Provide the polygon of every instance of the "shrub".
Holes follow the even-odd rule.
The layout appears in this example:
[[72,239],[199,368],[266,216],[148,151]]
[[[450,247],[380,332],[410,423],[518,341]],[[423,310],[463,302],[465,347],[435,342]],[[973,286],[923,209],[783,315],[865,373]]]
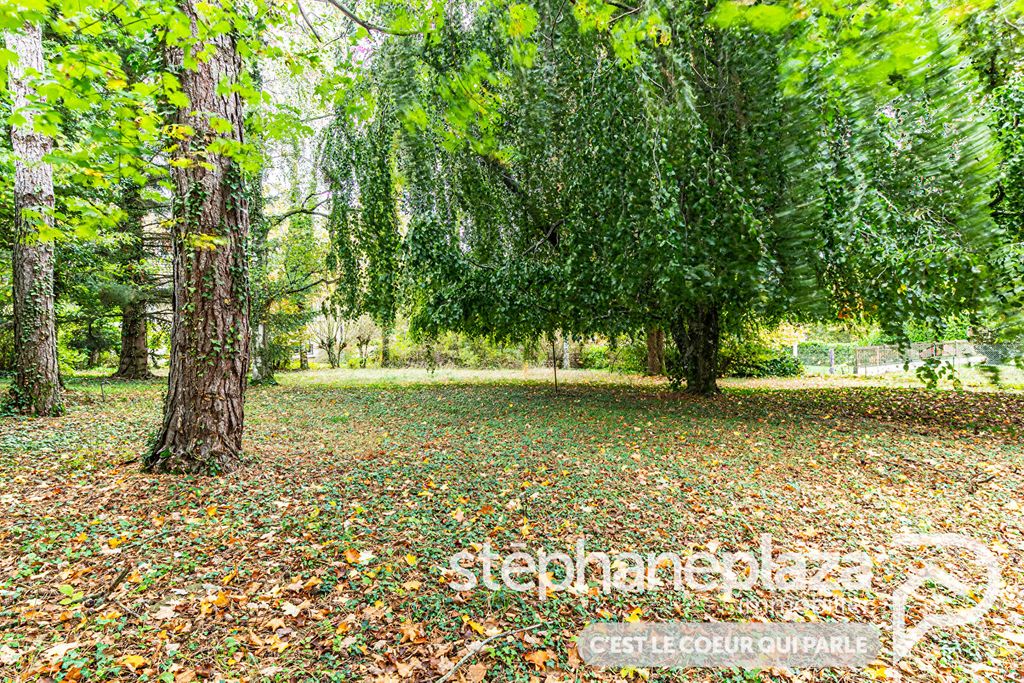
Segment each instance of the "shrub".
[[801,375],[804,369],[802,362],[786,352],[772,349],[750,341],[746,342],[724,343],[720,353],[720,374],[724,376],[757,378],[768,377],[788,377]]
[[608,348],[605,344],[595,344],[593,345],[584,345],[581,350],[580,357],[580,363],[582,368],[587,369],[607,369],[609,365]]

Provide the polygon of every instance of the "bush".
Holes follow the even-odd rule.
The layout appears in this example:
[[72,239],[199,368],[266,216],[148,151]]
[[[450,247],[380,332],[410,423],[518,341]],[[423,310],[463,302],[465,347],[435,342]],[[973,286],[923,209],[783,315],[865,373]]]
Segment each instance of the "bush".
[[585,369],[605,369],[616,372],[624,373],[643,374],[646,369],[646,345],[644,341],[631,341],[627,339],[622,343],[614,345],[596,344],[584,344],[580,355],[581,367]]
[[609,365],[608,346],[601,344],[585,345],[581,348],[580,358],[580,363],[582,368],[587,369],[607,369]]
[[767,377],[788,377],[802,375],[804,370],[802,362],[784,351],[775,350],[753,342],[724,343],[720,353],[720,375],[732,377],[760,378]]

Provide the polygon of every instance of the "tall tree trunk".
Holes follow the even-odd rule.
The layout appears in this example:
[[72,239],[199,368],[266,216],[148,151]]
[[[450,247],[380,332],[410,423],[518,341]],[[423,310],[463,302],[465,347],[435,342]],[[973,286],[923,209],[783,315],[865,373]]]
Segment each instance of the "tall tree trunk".
[[680,316],[673,324],[672,335],[678,350],[683,372],[687,381],[686,393],[706,396],[720,393],[717,383],[718,360],[720,340],[720,312],[716,305],[701,305],[692,310],[689,315]]
[[121,344],[118,370],[112,377],[120,379],[146,379],[153,376],[149,371],[148,361],[149,357],[146,305],[143,301],[133,300],[122,305],[121,334]]
[[[216,35],[208,39],[208,57],[191,68],[179,71],[183,92],[190,98],[190,105],[177,111],[177,123],[195,131],[194,137],[184,140],[176,156],[193,158],[195,163],[176,166],[171,170],[175,188],[175,223],[173,229],[174,312],[171,345],[170,374],[163,427],[145,464],[149,471],[187,473],[226,473],[242,465],[243,408],[250,347],[248,274],[246,252],[249,218],[240,167],[228,157],[207,152],[207,146],[217,137],[208,120],[213,115],[230,122],[232,131],[224,134],[229,143],[243,144],[243,103],[237,92],[217,93],[224,83],[236,83],[242,67],[233,36]],[[193,35],[197,34],[198,17],[194,0],[182,0],[180,7],[190,20]],[[180,48],[168,49],[169,62],[181,66],[184,57]]]
[[131,241],[124,246],[124,284],[133,290],[128,299],[121,307],[121,340],[118,369],[112,377],[119,379],[147,379],[152,377],[148,365],[149,354],[148,341],[147,303],[144,292],[147,282],[147,276],[144,269],[145,256],[143,226],[144,210],[142,206],[139,188],[133,183],[128,183],[122,193],[122,209],[128,215],[121,228]]
[[276,385],[275,370],[272,355],[270,327],[266,322],[259,322],[255,328],[253,344],[254,348],[252,360],[252,383],[262,385]]
[[[271,342],[273,338],[270,321],[272,302],[268,286],[269,237],[270,223],[266,217],[264,209],[263,182],[264,168],[248,175],[246,184],[250,209],[250,241],[249,248],[251,308],[252,322],[255,331],[251,378],[252,384],[277,386]],[[262,85],[261,74],[257,68],[254,73],[254,80]]]
[[299,354],[300,362],[300,370],[309,370],[308,345],[304,340],[300,346]]
[[653,376],[663,375],[665,372],[665,338],[664,331],[659,328],[650,328],[647,333],[647,360],[646,364],[647,374]]
[[386,328],[382,330],[381,359],[381,367],[385,368],[390,366],[390,346],[389,341],[390,335],[390,331]]
[[44,68],[41,28],[27,22],[20,33],[7,33],[7,48],[17,54],[18,63],[10,66],[9,88],[13,98],[13,110],[24,116],[25,122],[11,129],[11,139],[15,160],[14,194],[14,221],[15,237],[13,249],[14,329],[16,371],[12,394],[13,407],[26,414],[48,416],[61,414],[63,408],[57,354],[54,294],[54,248],[52,243],[41,238],[40,229],[53,227],[54,193],[52,167],[42,159],[52,150],[52,140],[34,130],[34,113],[28,108],[31,92],[30,73],[43,74]]

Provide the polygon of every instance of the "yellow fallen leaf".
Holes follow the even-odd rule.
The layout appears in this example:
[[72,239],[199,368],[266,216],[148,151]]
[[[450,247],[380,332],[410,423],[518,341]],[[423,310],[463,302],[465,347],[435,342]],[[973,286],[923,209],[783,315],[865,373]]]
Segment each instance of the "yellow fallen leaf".
[[889,673],[890,669],[882,664],[871,664],[866,669],[866,673],[871,680],[888,680],[890,677]]
[[472,620],[467,616],[463,615],[462,617],[463,623],[469,626],[472,630],[481,635],[484,635],[485,631],[484,627],[479,623]]
[[145,666],[148,662],[148,659],[139,655],[126,655],[120,658],[120,663],[130,668],[134,671]]

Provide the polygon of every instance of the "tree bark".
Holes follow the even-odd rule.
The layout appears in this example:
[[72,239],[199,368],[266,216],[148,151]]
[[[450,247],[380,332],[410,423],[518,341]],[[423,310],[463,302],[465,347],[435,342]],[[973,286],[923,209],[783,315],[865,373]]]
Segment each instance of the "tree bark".
[[649,328],[647,335],[647,374],[653,376],[659,376],[665,374],[665,338],[664,331],[659,328]]
[[277,384],[272,354],[269,326],[266,322],[260,322],[255,326],[254,343],[254,349],[252,361],[252,383],[255,384],[272,386]]
[[[273,386],[277,385],[272,348],[272,332],[270,322],[270,312],[273,302],[270,298],[268,287],[269,234],[270,224],[265,215],[263,192],[263,168],[249,176],[246,184],[250,208],[250,241],[249,245],[251,316],[255,332],[251,379],[252,384]],[[261,82],[261,75],[257,69],[255,75],[257,82]]]
[[121,306],[122,315],[121,326],[121,344],[118,370],[112,377],[125,380],[147,379],[153,377],[149,370],[148,361],[149,357],[148,338],[148,329],[145,302],[134,300]]
[[17,54],[19,63],[9,66],[9,87],[13,100],[13,111],[21,113],[25,120],[21,125],[11,127],[11,139],[15,160],[14,195],[14,222],[15,236],[13,248],[14,332],[16,371],[12,394],[13,407],[23,413],[40,416],[59,415],[63,409],[57,354],[54,294],[54,246],[39,229],[53,227],[54,192],[52,167],[42,159],[52,150],[52,140],[34,130],[34,114],[29,107],[32,86],[29,81],[33,74],[43,74],[44,66],[41,28],[36,24],[26,23],[20,33],[7,33],[7,48]]
[[121,307],[121,340],[118,369],[112,378],[129,380],[148,379],[154,376],[149,371],[147,304],[145,290],[147,277],[144,268],[145,256],[143,226],[144,210],[141,205],[140,190],[134,183],[129,183],[122,193],[122,208],[128,216],[121,228],[131,241],[124,246],[123,257],[124,276],[121,282],[132,289],[130,297]]
[[309,370],[309,366],[308,349],[307,344],[304,340],[300,346],[299,354],[300,360],[300,370]]
[[[183,473],[227,473],[243,464],[242,443],[244,416],[244,397],[250,350],[248,275],[246,252],[249,218],[241,170],[236,162],[225,156],[208,152],[206,147],[217,137],[208,120],[213,115],[229,121],[232,130],[222,135],[231,143],[243,144],[243,104],[237,92],[218,93],[218,85],[237,82],[242,67],[232,35],[213,35],[205,47],[210,55],[190,68],[179,71],[183,92],[190,98],[190,105],[177,111],[176,123],[194,129],[194,137],[183,140],[176,156],[194,160],[171,168],[175,189],[175,222],[172,232],[174,284],[174,311],[171,344],[170,374],[163,427],[144,465],[149,471]],[[198,16],[194,0],[182,0],[180,7],[190,20],[193,35],[197,35]],[[181,48],[168,48],[169,63],[180,66],[184,60]]]
[[385,368],[390,366],[390,345],[389,343],[390,331],[384,328],[381,335],[382,339],[381,350],[381,367]]
[[678,350],[682,365],[682,369],[687,381],[686,393],[705,396],[721,393],[717,383],[719,346],[720,342],[720,313],[717,306],[708,304],[695,307],[688,315],[680,316],[673,325],[672,336]]

